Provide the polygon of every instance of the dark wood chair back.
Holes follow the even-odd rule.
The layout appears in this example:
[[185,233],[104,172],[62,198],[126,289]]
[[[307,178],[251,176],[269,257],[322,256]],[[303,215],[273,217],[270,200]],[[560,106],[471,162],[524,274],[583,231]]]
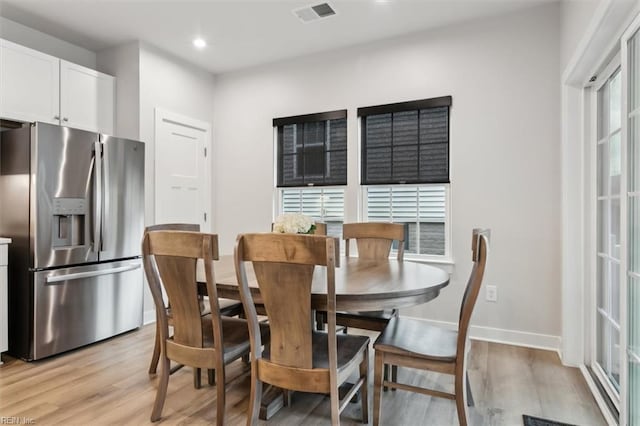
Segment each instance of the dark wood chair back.
[[358,251],[358,257],[370,259],[388,259],[393,241],[398,241],[397,259],[402,261],[404,253],[405,229],[403,224],[367,222],[365,223],[347,223],[343,225],[343,237],[345,240],[345,254],[349,257],[350,239],[356,239]]

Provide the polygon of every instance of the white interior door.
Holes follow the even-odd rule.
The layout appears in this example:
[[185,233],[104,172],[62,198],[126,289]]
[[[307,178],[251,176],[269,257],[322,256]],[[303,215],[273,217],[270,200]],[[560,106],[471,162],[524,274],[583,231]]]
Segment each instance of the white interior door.
[[203,231],[210,231],[210,198],[211,190],[209,158],[211,139],[211,126],[207,123],[161,110],[156,108],[155,136],[156,134],[155,173],[156,190],[155,195],[155,223],[198,223]]

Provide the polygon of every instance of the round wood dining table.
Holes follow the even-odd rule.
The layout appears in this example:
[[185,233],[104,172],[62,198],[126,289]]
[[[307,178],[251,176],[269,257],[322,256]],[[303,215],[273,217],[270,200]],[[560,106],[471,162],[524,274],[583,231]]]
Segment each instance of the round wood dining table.
[[[436,267],[415,262],[392,259],[380,261],[341,256],[335,272],[336,300],[336,309],[340,311],[366,311],[407,307],[425,303],[437,297],[441,289],[449,284],[449,274]],[[214,271],[218,297],[240,300],[233,256],[227,255],[214,262]],[[312,290],[312,308],[318,310],[326,310],[326,268],[317,266],[314,271]],[[247,275],[255,303],[261,303],[260,294],[251,263],[246,264]],[[204,268],[198,267],[197,278],[200,283],[204,281]]]

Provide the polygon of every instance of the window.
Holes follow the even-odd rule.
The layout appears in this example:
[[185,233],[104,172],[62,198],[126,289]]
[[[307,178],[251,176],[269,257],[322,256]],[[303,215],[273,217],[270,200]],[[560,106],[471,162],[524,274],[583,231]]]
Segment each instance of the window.
[[446,239],[446,211],[447,187],[443,185],[426,185],[421,186],[399,185],[397,186],[368,186],[365,190],[365,202],[368,221],[378,221],[404,223],[407,237],[405,248],[405,253],[421,255],[443,256],[447,254]]
[[281,213],[302,213],[312,217],[317,221],[327,223],[327,234],[341,239],[342,235],[342,225],[344,221],[344,194],[345,192],[343,188],[334,188],[325,187],[321,188],[287,188],[280,191],[281,196],[280,209]]
[[433,183],[449,183],[449,108],[451,104],[451,96],[425,100],[393,104],[358,109],[358,115],[361,119],[362,129],[362,168],[361,183],[365,185],[376,184]]
[[275,119],[272,124],[277,128],[277,168],[278,172],[277,187],[283,187],[334,185],[347,185],[347,149],[346,110],[323,113]]
[[438,256],[449,257],[448,208],[449,173],[449,112],[451,96],[431,99],[370,107],[358,109],[358,115],[361,119],[361,181],[363,185],[364,215],[367,221],[387,221],[405,224],[407,240],[405,249],[407,253],[425,256]]
[[327,223],[327,234],[341,238],[344,219],[344,189],[338,186],[347,184],[347,135],[346,110],[330,112],[274,119],[273,124],[277,131],[277,185],[279,189],[279,212],[285,213],[296,212],[307,214],[316,220]]

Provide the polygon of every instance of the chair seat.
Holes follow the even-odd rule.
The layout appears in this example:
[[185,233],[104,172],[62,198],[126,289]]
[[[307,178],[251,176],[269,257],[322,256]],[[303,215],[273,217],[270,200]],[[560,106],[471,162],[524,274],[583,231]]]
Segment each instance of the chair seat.
[[[226,363],[235,359],[248,352],[250,348],[248,323],[245,319],[225,317],[221,317],[223,339],[224,357],[224,362]],[[203,329],[204,347],[213,347],[213,327],[210,315],[202,318]],[[263,342],[268,342],[269,336],[269,327],[265,324],[260,324],[261,337]]]
[[[338,370],[340,370],[356,357],[358,353],[366,348],[369,344],[369,337],[356,335],[337,334],[337,360]],[[328,334],[324,332],[313,332],[312,337],[313,368],[329,369],[328,348]],[[268,347],[265,349],[262,355],[265,359],[270,359]]]
[[437,327],[416,319],[396,317],[391,320],[385,329],[374,343],[374,350],[403,355],[424,359],[445,362],[455,362],[458,332]]

